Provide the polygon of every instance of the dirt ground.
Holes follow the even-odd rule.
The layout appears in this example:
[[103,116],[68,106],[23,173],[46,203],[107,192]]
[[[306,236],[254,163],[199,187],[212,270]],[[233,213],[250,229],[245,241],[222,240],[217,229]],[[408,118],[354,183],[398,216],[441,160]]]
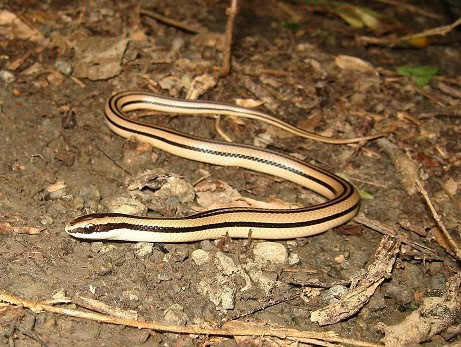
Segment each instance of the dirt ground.
[[[182,346],[287,345],[297,343],[316,345],[397,345],[404,342],[432,346],[460,343],[459,253],[443,233],[441,223],[459,247],[461,208],[460,33],[454,29],[417,47],[410,45],[367,45],[357,38],[399,36],[452,23],[456,17],[438,2],[419,2],[419,9],[380,2],[353,2],[370,7],[385,16],[388,27],[380,36],[365,29],[355,29],[331,13],[296,2],[268,1],[242,1],[236,18],[230,74],[216,79],[223,57],[228,1],[147,1],[142,6],[179,23],[172,23],[139,14],[138,2],[12,0],[0,4],[0,346]],[[103,106],[114,92],[136,89],[182,98],[198,85],[203,88],[199,99],[236,103],[236,99],[260,101],[258,108],[301,128],[331,137],[350,138],[385,132],[385,138],[351,145],[329,145],[301,139],[255,122],[224,119],[193,117],[152,117],[142,113],[143,120],[206,138],[222,140],[217,128],[238,143],[255,144],[293,155],[349,178],[364,196],[359,217],[346,225],[310,238],[265,243],[260,240],[214,240],[185,244],[152,245],[123,242],[83,242],[64,233],[64,225],[76,215],[126,208],[148,216],[185,216],[216,202],[239,200],[302,205],[320,201],[317,195],[283,180],[237,168],[223,168],[183,159],[117,136],[104,124]],[[75,310],[91,314],[117,315],[128,321],[157,322],[179,327],[221,328],[237,321],[271,329],[290,328],[305,332],[336,332],[336,339],[327,334],[308,340],[261,337],[258,329],[249,337],[164,332],[70,317]],[[418,88],[410,78],[397,74],[398,66],[434,66],[441,69],[428,85]],[[184,193],[167,186],[153,190],[132,188],[132,183],[145,172],[167,178],[167,184],[188,188]],[[48,302],[58,313],[26,308],[31,301]],[[418,179],[441,219],[439,224],[419,188]],[[312,312],[325,313],[332,322],[320,326]]]

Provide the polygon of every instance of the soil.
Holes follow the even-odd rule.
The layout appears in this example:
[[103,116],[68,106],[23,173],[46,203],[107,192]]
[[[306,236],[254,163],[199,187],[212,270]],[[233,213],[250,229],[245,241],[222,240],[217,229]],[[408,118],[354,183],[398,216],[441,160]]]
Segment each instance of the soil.
[[[193,77],[216,72],[222,61],[223,51],[219,34],[225,32],[227,2],[207,1],[153,1],[142,5],[183,23],[198,23],[208,31],[196,35],[158,21],[138,18],[136,2],[14,0],[0,6],[40,32],[46,42],[3,36],[0,46],[0,68],[14,74],[14,82],[0,81],[0,290],[25,299],[44,301],[54,299],[88,297],[123,310],[136,312],[140,320],[177,324],[215,326],[235,319],[311,331],[334,331],[343,337],[378,343],[384,337],[382,325],[396,325],[420,306],[427,291],[443,289],[447,280],[460,269],[422,195],[404,188],[394,161],[376,140],[358,145],[327,145],[290,136],[249,120],[244,125],[222,118],[222,129],[237,143],[253,144],[254,138],[265,134],[271,138],[268,148],[299,156],[350,179],[369,197],[362,202],[361,214],[391,227],[407,239],[429,248],[430,252],[404,245],[388,278],[377,288],[366,305],[350,318],[322,327],[310,320],[310,314],[335,300],[332,288],[320,288],[315,296],[311,286],[301,285],[316,278],[346,291],[371,261],[383,235],[356,222],[306,239],[280,241],[292,261],[281,264],[256,262],[253,249],[261,241],[225,240],[155,246],[118,242],[83,242],[64,233],[65,224],[79,214],[106,211],[120,197],[135,199],[127,187],[129,180],[150,169],[176,174],[192,186],[204,178],[209,184],[224,182],[245,196],[262,201],[279,200],[299,204],[313,203],[319,197],[293,184],[238,168],[225,168],[189,161],[114,135],[103,121],[103,105],[114,92],[133,89],[148,90],[175,97],[185,97]],[[199,98],[232,103],[237,99],[253,99],[266,101],[258,108],[304,129],[335,137],[351,138],[381,132],[418,168],[417,173],[449,232],[460,231],[461,175],[459,31],[453,31],[422,48],[404,47],[366,46],[355,39],[373,33],[352,28],[332,14],[309,10],[305,5],[272,1],[243,1],[235,24],[232,71]],[[163,333],[28,310],[3,311],[0,305],[0,346],[112,346],[203,345],[230,346],[238,344],[234,339],[197,335]],[[95,37],[129,39],[119,68],[112,76],[87,78],[75,68],[81,61],[78,43]],[[436,2],[418,3],[428,12],[439,15],[436,19],[379,2],[362,2],[401,24],[388,29],[399,35],[451,23],[448,10]],[[189,117],[152,117],[144,119],[188,133],[220,141],[213,118]],[[396,74],[396,68],[405,65],[431,65],[442,69],[429,85],[419,90],[408,78]],[[179,216],[193,213],[197,201],[182,203],[179,197],[147,215]],[[337,59],[342,55],[355,56],[371,63],[366,70],[340,66]],[[437,335],[425,344],[433,347],[460,340],[455,336]],[[202,265],[193,258],[193,251],[201,248],[213,259]],[[75,69],[69,75],[55,64],[62,61]],[[282,24],[287,20],[298,23],[295,31]],[[250,274],[251,289],[242,290],[247,283],[244,273]],[[226,273],[225,262],[236,265],[232,273]],[[214,301],[210,290],[223,294]],[[15,70],[8,65],[20,59]],[[63,307],[76,308],[75,303]],[[232,294],[226,297],[223,288]]]

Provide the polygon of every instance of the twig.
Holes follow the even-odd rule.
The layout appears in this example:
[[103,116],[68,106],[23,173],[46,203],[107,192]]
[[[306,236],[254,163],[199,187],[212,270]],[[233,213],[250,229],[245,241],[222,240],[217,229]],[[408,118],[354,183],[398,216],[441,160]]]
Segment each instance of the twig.
[[295,329],[266,327],[260,324],[254,325],[242,323],[237,327],[233,327],[234,324],[227,324],[222,328],[204,328],[196,326],[182,326],[165,324],[154,322],[145,322],[129,319],[109,316],[104,314],[83,311],[72,309],[51,306],[39,302],[27,300],[7,293],[0,289],[0,302],[5,302],[17,306],[21,306],[29,309],[36,313],[44,311],[73,317],[91,320],[103,323],[135,327],[141,329],[150,329],[159,331],[183,334],[213,335],[230,336],[270,336],[284,339],[288,338],[293,339],[315,339],[324,341],[342,343],[354,346],[376,347],[381,345],[353,339],[340,337],[335,333],[331,331],[323,332],[301,331]]
[[434,13],[429,12],[420,8],[421,7],[414,6],[405,2],[404,2],[397,0],[374,0],[374,1],[392,5],[397,7],[402,8],[408,11],[416,13],[420,15],[425,16],[430,18],[439,19],[443,18],[442,16]]
[[455,28],[459,25],[461,25],[461,17],[451,24],[444,26],[429,29],[416,34],[406,35],[399,38],[390,37],[386,38],[382,38],[370,37],[363,36],[359,38],[359,41],[366,44],[383,44],[392,47],[398,44],[412,39],[424,37],[433,36],[439,35],[444,36]]
[[258,312],[260,312],[270,307],[272,307],[280,304],[286,302],[293,300],[301,296],[297,293],[289,297],[280,299],[278,300],[270,300],[269,302],[265,303],[259,307],[258,307],[247,312],[244,312],[225,320],[226,321],[231,321],[243,318],[254,314]]
[[116,317],[131,319],[137,319],[138,317],[136,311],[129,311],[123,310],[117,307],[113,307],[105,303],[91,298],[81,296],[77,296],[72,298],[71,302],[81,307],[94,311],[110,315]]
[[141,8],[139,11],[140,15],[144,15],[153,18],[158,21],[172,26],[187,32],[195,34],[207,31],[200,24],[196,23],[192,25],[181,22],[165,16],[159,14],[151,10]]
[[220,69],[218,77],[223,77],[228,75],[230,71],[231,67],[231,54],[232,38],[233,30],[235,19],[237,12],[237,0],[231,0],[231,7],[227,10],[228,18],[225,34],[224,50],[223,59],[223,64],[221,69]]
[[354,222],[361,224],[384,235],[388,235],[397,238],[402,243],[412,247],[420,251],[427,252],[431,253],[431,257],[432,256],[436,255],[436,252],[430,248],[424,245],[411,240],[409,240],[407,236],[397,231],[391,227],[375,220],[369,219],[362,215],[360,215],[354,218]]
[[461,260],[461,247],[457,243],[452,237],[444,225],[439,215],[435,209],[427,192],[418,178],[417,177],[416,183],[419,188],[419,190],[422,195],[434,218],[453,250],[454,254],[458,260]]
[[215,123],[215,128],[218,134],[227,142],[233,142],[232,138],[226,134],[224,130],[222,128],[220,123],[221,117],[217,115]]

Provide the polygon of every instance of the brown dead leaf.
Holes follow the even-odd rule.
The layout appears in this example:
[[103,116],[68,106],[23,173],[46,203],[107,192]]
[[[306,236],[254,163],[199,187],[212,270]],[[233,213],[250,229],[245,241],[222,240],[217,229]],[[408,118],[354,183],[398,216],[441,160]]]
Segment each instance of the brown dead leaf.
[[93,80],[104,80],[118,75],[122,69],[121,65],[123,57],[129,41],[129,38],[119,37],[112,37],[114,38],[92,36],[94,37],[84,37],[80,38],[74,42],[74,47],[76,54],[76,62],[74,70],[74,75],[79,78],[87,78]]
[[13,227],[10,223],[6,222],[0,222],[0,234],[8,234],[14,232],[14,228]]
[[371,63],[355,57],[343,55],[340,55],[335,58],[335,62],[338,67],[343,70],[350,70],[365,73],[371,74],[377,76],[379,75],[378,71],[375,68]]
[[34,235],[38,234],[46,229],[47,228],[42,228],[23,226],[17,227],[19,226],[13,226],[11,223],[7,222],[0,222],[0,234],[10,234],[14,233],[19,234],[25,234]]
[[48,42],[39,31],[30,27],[12,12],[5,10],[0,10],[0,36],[3,36],[10,40],[19,39],[23,40],[27,40],[40,43],[45,46]]
[[238,106],[249,108],[254,108],[260,106],[264,104],[264,101],[260,100],[257,100],[249,98],[250,99],[236,99],[235,101]]

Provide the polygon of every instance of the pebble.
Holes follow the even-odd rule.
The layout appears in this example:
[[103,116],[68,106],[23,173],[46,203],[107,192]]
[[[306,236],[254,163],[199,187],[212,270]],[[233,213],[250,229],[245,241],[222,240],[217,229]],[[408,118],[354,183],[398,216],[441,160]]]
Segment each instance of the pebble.
[[299,255],[295,253],[291,253],[288,258],[288,264],[291,266],[298,264],[300,261]]
[[61,288],[62,289],[59,289],[52,294],[52,298],[55,300],[66,299],[66,294],[65,290]]
[[230,310],[234,309],[235,305],[235,290],[232,288],[228,286],[224,286],[222,289],[221,294],[221,304],[222,308],[226,310]]
[[197,265],[202,265],[210,261],[210,257],[209,253],[201,249],[195,249],[191,254],[192,259],[195,263]]
[[185,40],[180,37],[176,37],[172,42],[171,50],[174,52],[178,52],[185,44]]
[[0,70],[0,79],[4,82],[8,84],[9,83],[11,83],[15,81],[15,77],[14,74],[9,71],[4,70]]
[[322,294],[323,300],[328,303],[333,303],[337,301],[340,297],[346,293],[347,293],[348,289],[344,286],[340,285],[337,285],[330,288]]
[[132,245],[133,250],[134,248],[135,253],[138,258],[145,258],[149,256],[153,253],[154,244],[149,242],[139,242]]
[[216,245],[211,241],[209,240],[204,240],[200,242],[200,249],[204,250],[205,251],[216,251],[217,249]]
[[230,275],[230,274],[238,272],[238,269],[233,260],[233,259],[221,252],[217,252],[216,254],[216,258],[218,261],[222,269],[222,272],[226,275]]
[[147,214],[147,207],[143,204],[136,200],[130,198],[124,197],[119,197],[112,200],[108,203],[108,210],[113,213],[121,213],[141,216]]
[[93,263],[93,269],[95,273],[99,276],[102,276],[107,275],[111,273],[114,267],[112,261],[110,257],[102,257],[95,259]]
[[256,268],[253,268],[248,271],[250,277],[253,282],[257,283],[260,288],[264,291],[266,295],[269,295],[272,290],[275,286],[277,282],[277,274],[272,272],[264,272],[260,269]]
[[256,260],[268,261],[275,264],[282,264],[286,263],[288,258],[288,254],[287,250],[284,245],[274,242],[261,242],[256,245],[253,251]]
[[67,62],[59,60],[58,59],[55,63],[55,69],[63,74],[67,76],[71,75],[73,69],[71,64]]
[[92,252],[95,253],[99,253],[101,250],[104,244],[103,242],[95,241],[96,242],[91,242],[90,247]]
[[96,210],[98,205],[101,198],[100,192],[99,191],[94,185],[90,185],[88,186],[84,186],[80,188],[78,195],[82,200],[83,198],[83,206],[87,208],[92,210]]
[[130,301],[139,301],[139,297],[140,295],[138,291],[136,290],[126,290],[122,292],[122,298],[126,299]]
[[199,293],[203,295],[208,297],[211,302],[215,305],[217,310],[232,310],[235,306],[235,295],[236,291],[233,285],[226,276],[218,275],[213,278],[204,278],[198,285],[197,289]]
[[359,93],[355,93],[350,96],[350,100],[351,104],[356,105],[363,105],[366,101],[367,98],[366,95]]
[[178,304],[173,304],[164,311],[164,319],[167,323],[172,324],[183,326],[185,326],[187,323],[189,319],[187,315],[185,314],[183,306],[182,306]]
[[45,191],[46,191],[46,197],[51,200],[56,200],[62,198],[65,193],[66,184],[62,181],[59,181],[55,183],[48,186]]
[[40,222],[41,224],[46,226],[47,225],[52,225],[54,221],[52,217],[48,215],[43,215],[40,220]]

